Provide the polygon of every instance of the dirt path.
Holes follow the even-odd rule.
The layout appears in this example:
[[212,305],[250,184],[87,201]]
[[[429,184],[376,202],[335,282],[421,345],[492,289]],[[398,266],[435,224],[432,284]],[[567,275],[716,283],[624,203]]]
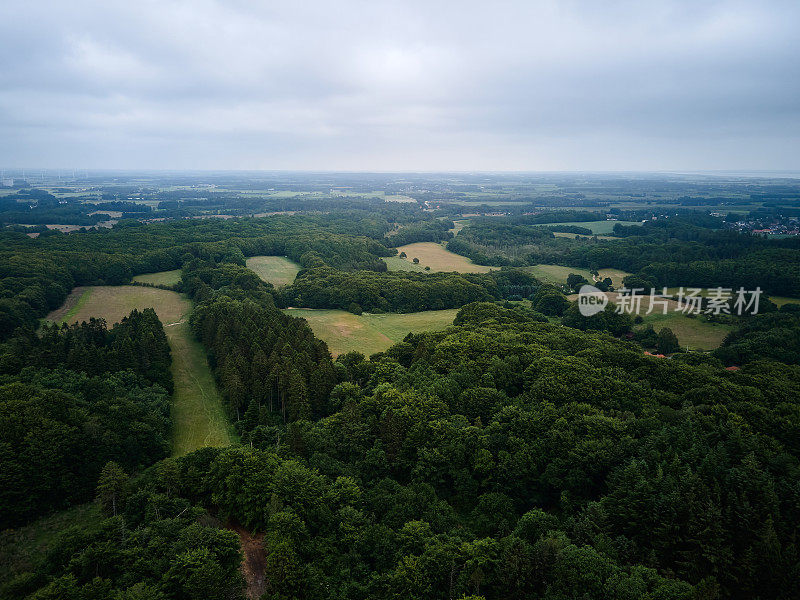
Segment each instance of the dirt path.
[[85,294],[89,289],[88,287],[80,286],[74,288],[65,300],[64,305],[48,314],[47,320],[59,323],[68,319],[71,315],[70,313],[76,312],[79,307],[79,303]]
[[266,587],[264,575],[266,566],[266,555],[263,548],[263,534],[253,535],[238,524],[230,523],[226,526],[238,534],[243,554],[242,571],[246,581],[246,597],[251,600],[257,600],[265,593]]

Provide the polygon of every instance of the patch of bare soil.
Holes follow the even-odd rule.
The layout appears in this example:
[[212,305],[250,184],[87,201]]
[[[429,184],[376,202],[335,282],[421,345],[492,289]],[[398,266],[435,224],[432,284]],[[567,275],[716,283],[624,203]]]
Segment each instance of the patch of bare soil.
[[251,600],[258,600],[266,591],[265,573],[266,565],[266,556],[263,546],[263,534],[252,534],[236,523],[228,523],[227,527],[237,533],[239,537],[243,555],[242,570],[246,583],[246,597]]

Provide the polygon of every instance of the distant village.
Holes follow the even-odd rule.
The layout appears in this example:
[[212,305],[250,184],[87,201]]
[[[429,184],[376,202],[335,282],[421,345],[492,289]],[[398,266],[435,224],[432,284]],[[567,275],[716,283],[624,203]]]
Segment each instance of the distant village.
[[748,232],[753,234],[789,236],[795,236],[800,235],[800,217],[773,217],[768,219],[746,219],[728,223],[729,228],[742,232]]

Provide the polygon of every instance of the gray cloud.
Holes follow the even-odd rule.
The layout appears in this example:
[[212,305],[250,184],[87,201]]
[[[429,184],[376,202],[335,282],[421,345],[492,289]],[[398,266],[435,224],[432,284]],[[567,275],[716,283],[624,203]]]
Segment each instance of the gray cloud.
[[800,43],[795,31],[800,15],[797,2],[582,1],[516,2],[314,2],[292,3],[199,0],[188,2],[26,2],[6,0],[0,7],[0,165],[12,167],[188,168],[409,170],[704,169],[800,169]]

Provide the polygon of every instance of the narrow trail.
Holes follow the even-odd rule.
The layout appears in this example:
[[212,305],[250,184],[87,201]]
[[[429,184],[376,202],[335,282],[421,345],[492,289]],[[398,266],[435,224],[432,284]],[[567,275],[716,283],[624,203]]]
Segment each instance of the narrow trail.
[[258,600],[266,591],[265,573],[266,565],[266,556],[262,543],[264,534],[252,534],[236,523],[228,523],[227,527],[239,535],[243,556],[241,569],[246,582],[246,597],[251,600]]

